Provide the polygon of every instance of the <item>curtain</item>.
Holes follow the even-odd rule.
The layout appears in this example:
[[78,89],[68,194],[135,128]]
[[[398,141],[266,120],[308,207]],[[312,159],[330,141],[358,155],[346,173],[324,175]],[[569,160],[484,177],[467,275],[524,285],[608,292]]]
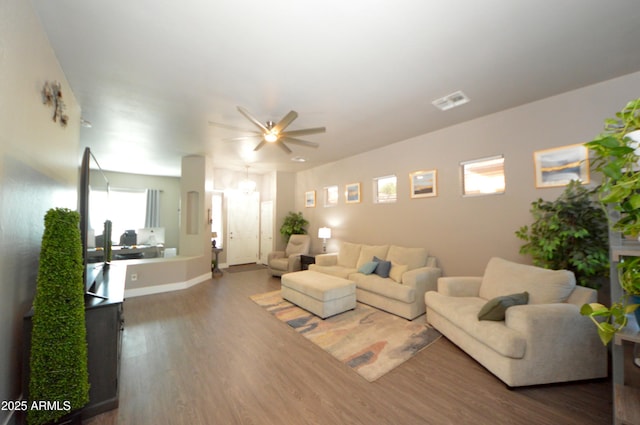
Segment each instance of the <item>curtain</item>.
[[146,204],[145,225],[146,228],[155,227],[159,227],[159,221],[160,199],[160,190],[154,189],[146,189],[147,200]]

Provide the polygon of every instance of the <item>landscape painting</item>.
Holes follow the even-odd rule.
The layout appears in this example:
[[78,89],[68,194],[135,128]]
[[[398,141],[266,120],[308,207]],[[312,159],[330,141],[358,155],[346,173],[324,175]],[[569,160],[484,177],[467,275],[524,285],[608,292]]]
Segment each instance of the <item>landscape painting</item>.
[[436,170],[430,170],[426,171],[418,171],[410,173],[411,194],[411,198],[420,198],[437,196]]
[[577,180],[584,184],[589,183],[589,170],[588,149],[582,144],[575,144],[562,147],[538,151],[534,152],[534,160],[536,184],[536,188],[543,188],[565,186],[572,180]]

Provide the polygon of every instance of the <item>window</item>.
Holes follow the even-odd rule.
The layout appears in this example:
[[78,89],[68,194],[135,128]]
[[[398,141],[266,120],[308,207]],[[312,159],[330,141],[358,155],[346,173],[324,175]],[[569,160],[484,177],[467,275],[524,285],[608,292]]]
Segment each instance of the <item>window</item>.
[[144,190],[126,189],[118,189],[110,188],[109,192],[102,190],[97,190],[91,189],[90,194],[90,210],[89,214],[90,220],[89,227],[93,229],[96,235],[102,234],[104,223],[107,219],[112,220],[112,241],[115,246],[120,242],[120,236],[127,230],[136,230],[145,227],[146,201],[146,193]]
[[505,193],[504,157],[501,155],[493,157],[463,162],[461,163],[462,171],[463,195],[468,196],[495,194]]
[[324,188],[324,205],[325,207],[334,206],[338,204],[338,186],[330,186]]
[[397,196],[397,179],[395,175],[380,177],[374,179],[374,203],[392,203],[396,202]]

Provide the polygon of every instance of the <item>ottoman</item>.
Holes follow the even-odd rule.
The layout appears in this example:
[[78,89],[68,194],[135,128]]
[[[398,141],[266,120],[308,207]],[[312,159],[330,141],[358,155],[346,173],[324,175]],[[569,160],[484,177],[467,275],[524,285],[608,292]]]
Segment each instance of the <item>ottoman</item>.
[[281,292],[283,298],[307,310],[320,317],[324,318],[338,314],[356,307],[355,283],[349,280],[313,271],[301,271],[284,274],[281,278]]

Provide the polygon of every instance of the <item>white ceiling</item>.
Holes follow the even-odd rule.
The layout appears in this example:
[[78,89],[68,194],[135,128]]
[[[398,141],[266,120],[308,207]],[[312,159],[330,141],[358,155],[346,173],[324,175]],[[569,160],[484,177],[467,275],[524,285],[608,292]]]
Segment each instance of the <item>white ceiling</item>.
[[[179,176],[181,156],[192,154],[208,154],[216,166],[242,170],[249,163],[253,173],[271,170],[296,171],[326,163],[481,116],[640,70],[640,2],[636,0],[440,0],[305,0],[134,0],[32,0],[62,67],[82,109],[82,116],[94,125],[81,131],[81,145],[90,146],[105,170]],[[271,144],[254,153],[255,143],[223,141],[242,133],[210,126],[209,120],[252,130],[256,128],[235,109],[243,106],[262,121],[277,121],[293,108],[300,116],[287,130],[326,126],[327,133],[301,137],[320,144],[318,150],[293,144],[291,156]],[[444,113],[431,105],[431,101],[461,89],[472,102]],[[290,161],[293,156],[304,156],[308,162],[301,164]]]

